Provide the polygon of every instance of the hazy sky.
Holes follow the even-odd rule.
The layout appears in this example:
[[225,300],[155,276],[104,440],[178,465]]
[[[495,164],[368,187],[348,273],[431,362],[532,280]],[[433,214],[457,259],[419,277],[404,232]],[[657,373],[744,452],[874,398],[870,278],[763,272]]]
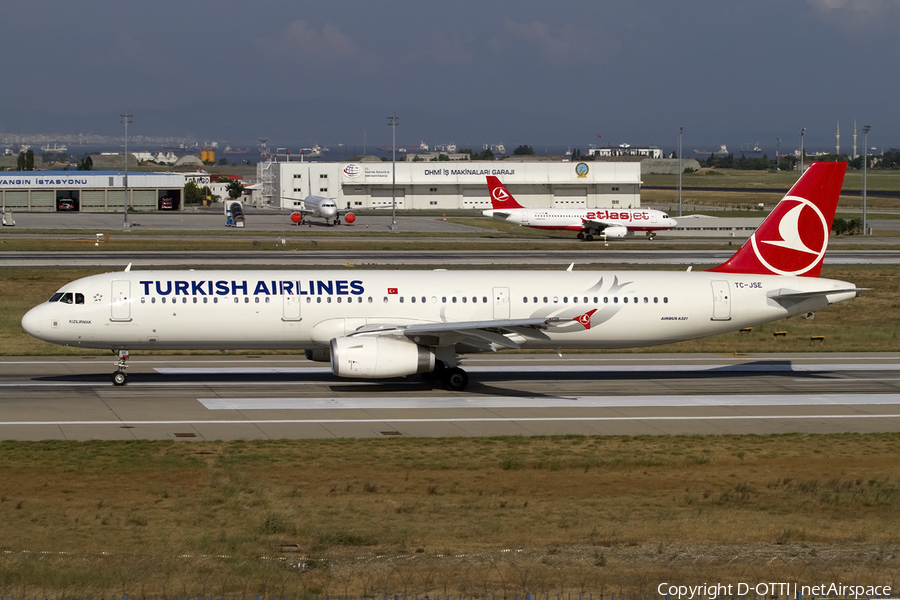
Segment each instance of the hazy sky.
[[[783,149],[796,147],[800,128],[805,127],[806,149],[834,149],[836,124],[840,120],[842,149],[849,151],[853,122],[871,125],[870,147],[900,147],[900,0],[734,0],[500,1],[247,0],[63,1],[27,0],[4,7],[0,24],[3,84],[0,88],[0,121],[4,132],[16,131],[20,111],[43,114],[58,129],[56,117],[100,117],[118,126],[117,114],[127,110],[135,115],[132,131],[148,135],[175,134],[191,118],[202,132],[203,107],[220,108],[253,135],[315,137],[327,142],[390,144],[389,114],[399,115],[398,143],[493,142],[586,146],[591,143],[675,146],[679,125],[684,127],[685,154],[691,148],[759,142],[771,147],[780,135]],[[297,109],[285,118],[276,108],[294,105]],[[218,123],[223,139],[229,136],[229,123]],[[278,114],[277,125],[265,120]]]

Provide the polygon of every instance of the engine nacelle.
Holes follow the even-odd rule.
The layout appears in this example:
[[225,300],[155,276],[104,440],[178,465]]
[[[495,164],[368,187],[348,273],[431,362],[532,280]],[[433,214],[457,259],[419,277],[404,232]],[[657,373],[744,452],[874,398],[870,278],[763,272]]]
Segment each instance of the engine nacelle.
[[627,236],[628,231],[627,227],[621,226],[611,226],[604,229],[602,233],[606,238],[623,238]]
[[330,362],[331,359],[330,350],[326,348],[317,348],[313,349],[305,349],[305,356],[308,360],[318,362]]
[[344,221],[348,224],[352,224],[356,221],[356,216],[351,212],[347,212],[344,216]]
[[357,378],[391,378],[432,371],[435,365],[434,352],[428,348],[402,339],[374,336],[337,337],[331,340],[331,367],[333,374],[340,377]]

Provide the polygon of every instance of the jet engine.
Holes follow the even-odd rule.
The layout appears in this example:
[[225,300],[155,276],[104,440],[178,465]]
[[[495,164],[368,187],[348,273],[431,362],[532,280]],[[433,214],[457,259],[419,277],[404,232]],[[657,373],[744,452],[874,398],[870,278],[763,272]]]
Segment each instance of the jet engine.
[[605,228],[602,233],[606,238],[623,238],[627,236],[628,230],[625,226],[611,226]]
[[344,216],[344,220],[347,224],[351,224],[355,222],[356,218],[356,216],[351,212],[347,212]]
[[331,367],[333,374],[340,377],[359,378],[383,378],[400,377],[434,370],[435,364],[434,352],[428,348],[403,339],[377,336],[337,337],[331,340]]

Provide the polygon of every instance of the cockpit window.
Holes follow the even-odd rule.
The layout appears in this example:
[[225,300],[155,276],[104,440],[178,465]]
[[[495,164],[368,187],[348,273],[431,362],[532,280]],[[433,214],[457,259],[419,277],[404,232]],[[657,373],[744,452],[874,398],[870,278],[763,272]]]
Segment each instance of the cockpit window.
[[58,292],[52,296],[49,302],[59,302],[69,304],[76,304],[83,305],[85,302],[84,294],[80,293],[74,293],[70,292],[62,293]]

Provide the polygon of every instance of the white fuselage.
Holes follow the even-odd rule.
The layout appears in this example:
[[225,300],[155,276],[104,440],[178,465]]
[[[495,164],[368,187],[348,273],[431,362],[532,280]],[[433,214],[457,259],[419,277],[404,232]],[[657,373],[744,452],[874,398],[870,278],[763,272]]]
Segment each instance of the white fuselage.
[[[22,319],[23,328],[36,338],[64,345],[115,349],[276,349],[327,348],[332,339],[349,335],[363,327],[393,327],[422,323],[466,323],[504,319],[551,317],[560,318],[541,330],[527,328],[505,335],[524,348],[621,348],[661,344],[716,334],[812,311],[856,296],[851,283],[817,278],[702,272],[580,271],[318,271],[212,270],[208,271],[127,271],[90,276],[65,285],[60,291],[65,301],[46,302],[29,311]],[[771,298],[774,294],[821,292],[828,293],[785,301]],[[439,339],[417,342],[436,346],[454,344],[450,330]],[[573,319],[595,308],[589,329]]]
[[513,208],[509,209],[490,209],[482,211],[484,215],[502,219],[510,223],[541,229],[580,231],[591,226],[597,228],[602,226],[611,227],[623,227],[633,231],[653,231],[669,229],[676,226],[677,222],[662,211],[651,209],[593,209],[581,208],[577,209],[567,208]]

